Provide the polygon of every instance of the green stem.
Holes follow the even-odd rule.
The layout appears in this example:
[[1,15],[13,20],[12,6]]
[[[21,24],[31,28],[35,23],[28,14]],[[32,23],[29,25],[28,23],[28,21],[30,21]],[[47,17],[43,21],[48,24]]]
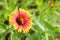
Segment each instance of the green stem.
[[12,26],[11,28],[7,29],[3,35],[2,33],[2,40],[6,40],[5,39],[6,34],[10,31],[8,30],[11,30]]

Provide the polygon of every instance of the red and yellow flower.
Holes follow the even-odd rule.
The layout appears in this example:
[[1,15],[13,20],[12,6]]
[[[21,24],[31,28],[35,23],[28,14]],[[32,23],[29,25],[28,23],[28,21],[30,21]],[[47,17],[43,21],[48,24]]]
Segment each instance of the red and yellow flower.
[[19,10],[12,12],[10,16],[9,17],[9,21],[13,27],[13,28],[19,32],[23,32],[22,31],[25,33],[29,31],[32,26],[32,17],[30,16],[32,16],[29,12],[25,10],[20,8]]

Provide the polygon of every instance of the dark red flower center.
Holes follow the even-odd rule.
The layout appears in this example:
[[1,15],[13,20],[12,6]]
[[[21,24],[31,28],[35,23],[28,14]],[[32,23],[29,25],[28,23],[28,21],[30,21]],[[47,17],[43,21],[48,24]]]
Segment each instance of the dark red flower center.
[[23,18],[17,18],[16,21],[18,25],[22,25],[24,22]]

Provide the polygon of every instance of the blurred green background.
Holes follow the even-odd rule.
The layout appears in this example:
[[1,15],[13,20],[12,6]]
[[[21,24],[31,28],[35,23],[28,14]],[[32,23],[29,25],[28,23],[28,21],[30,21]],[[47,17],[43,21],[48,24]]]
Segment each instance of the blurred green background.
[[[0,0],[0,40],[60,40],[60,0]],[[25,34],[26,33],[19,33],[13,29],[11,25],[9,23],[9,16],[12,11],[17,10],[19,10],[17,9],[21,8],[29,11],[31,14],[33,18],[33,25],[31,29],[30,28],[29,32]]]

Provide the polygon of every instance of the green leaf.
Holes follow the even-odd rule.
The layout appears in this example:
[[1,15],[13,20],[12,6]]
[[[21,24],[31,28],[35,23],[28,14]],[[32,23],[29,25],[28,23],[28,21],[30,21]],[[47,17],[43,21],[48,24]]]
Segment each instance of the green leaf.
[[46,21],[43,21],[43,23],[45,26],[46,27],[51,30],[52,30],[52,31],[56,29],[56,27],[55,27]]
[[42,40],[42,36],[40,32],[38,33],[36,33],[32,35],[28,35],[26,39],[27,40]]
[[10,35],[10,40],[18,40],[17,35],[16,34],[12,32],[11,37]]

